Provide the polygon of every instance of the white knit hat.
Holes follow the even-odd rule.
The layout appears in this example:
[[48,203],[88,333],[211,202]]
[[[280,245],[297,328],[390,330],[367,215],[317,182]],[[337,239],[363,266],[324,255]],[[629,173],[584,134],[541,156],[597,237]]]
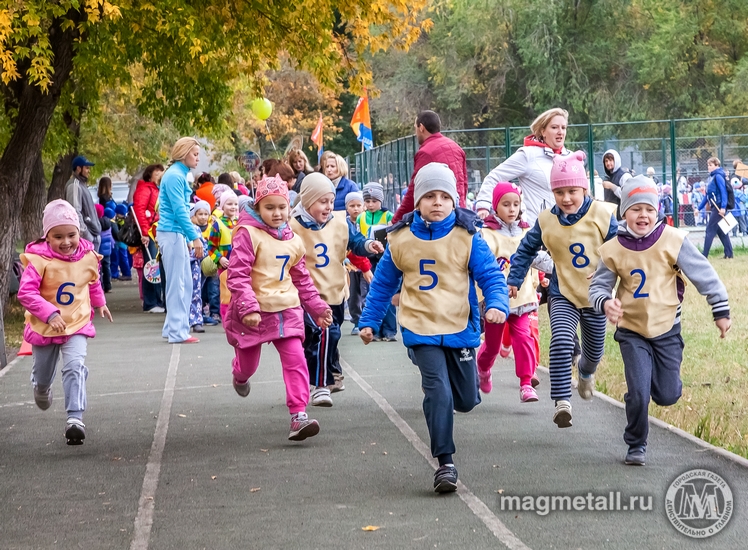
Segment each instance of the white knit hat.
[[451,196],[455,208],[459,207],[459,201],[457,192],[455,175],[447,165],[442,163],[433,162],[424,166],[417,172],[414,183],[414,199],[416,208],[423,195],[433,191],[443,191]]

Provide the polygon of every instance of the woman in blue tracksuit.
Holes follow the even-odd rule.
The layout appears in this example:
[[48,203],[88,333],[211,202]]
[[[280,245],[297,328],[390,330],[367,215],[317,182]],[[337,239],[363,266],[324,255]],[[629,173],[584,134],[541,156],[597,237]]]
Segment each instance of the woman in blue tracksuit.
[[416,210],[388,229],[388,246],[375,274],[359,324],[361,338],[366,344],[372,341],[374,332],[379,329],[394,294],[401,290],[399,319],[404,343],[409,349],[409,354],[421,372],[424,397],[423,408],[431,440],[431,453],[440,462],[434,478],[434,490],[438,493],[456,491],[457,473],[452,458],[455,448],[453,437],[453,411],[468,412],[480,402],[474,348],[480,345],[480,313],[475,287],[476,281],[485,296],[487,322],[502,323],[509,312],[507,286],[494,256],[476,228],[477,215],[465,209],[454,210],[458,200],[455,176],[446,164],[430,163],[419,170],[414,183],[414,199]]
[[724,258],[733,259],[733,248],[729,237],[720,229],[718,225],[726,213],[728,202],[728,198],[726,186],[726,178],[724,170],[721,168],[719,159],[715,157],[710,157],[707,162],[707,166],[710,176],[707,186],[706,193],[698,208],[701,211],[707,204],[711,204],[711,211],[707,224],[704,240],[703,255],[708,258],[711,245],[715,236],[718,236],[724,247]]

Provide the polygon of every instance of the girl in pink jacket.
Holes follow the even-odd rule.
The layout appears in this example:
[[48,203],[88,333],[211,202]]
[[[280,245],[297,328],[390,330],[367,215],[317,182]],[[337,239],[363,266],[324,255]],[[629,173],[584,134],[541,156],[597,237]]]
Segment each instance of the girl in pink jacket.
[[239,396],[246,397],[250,392],[250,378],[258,369],[262,344],[272,342],[280,355],[291,421],[289,440],[300,441],[319,433],[319,422],[308,417],[305,411],[309,400],[309,376],[302,344],[304,336],[303,309],[313,316],[321,327],[328,327],[332,321],[332,313],[329,307],[320,297],[305,267],[305,249],[299,237],[294,234],[287,223],[289,214],[289,198],[287,184],[277,176],[271,178],[265,177],[257,184],[254,207],[248,206],[241,213],[233,232],[231,260],[228,267],[227,284],[231,297],[224,323],[227,340],[236,349],[233,364],[233,385]]
[[24,339],[32,345],[33,362],[31,378],[36,405],[44,411],[52,404],[52,387],[60,354],[62,354],[62,378],[67,414],[65,437],[69,445],[81,445],[85,437],[85,426],[81,419],[86,406],[86,382],[88,370],[84,364],[87,347],[87,339],[96,336],[93,322],[94,308],[98,309],[102,317],[112,320],[99,279],[99,263],[101,256],[96,253],[92,243],[81,238],[78,213],[67,201],[59,199],[51,202],[44,208],[43,221],[44,237],[28,245],[20,257],[25,269],[20,281],[18,299],[27,311]]

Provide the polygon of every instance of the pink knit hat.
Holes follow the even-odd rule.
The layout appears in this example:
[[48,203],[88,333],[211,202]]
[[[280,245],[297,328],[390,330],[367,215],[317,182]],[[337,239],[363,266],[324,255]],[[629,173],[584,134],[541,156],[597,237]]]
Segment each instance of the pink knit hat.
[[79,217],[76,211],[72,205],[63,199],[57,199],[47,204],[44,209],[43,214],[43,233],[45,237],[52,228],[63,225],[72,225],[80,229]]
[[589,181],[586,176],[584,162],[586,158],[586,154],[580,150],[565,156],[555,155],[553,159],[553,165],[550,176],[551,191],[563,187],[577,187],[589,189]]
[[258,182],[255,192],[255,204],[257,204],[263,199],[269,196],[274,195],[283,197],[288,202],[290,202],[287,183],[277,174],[271,177],[265,176]]
[[229,190],[221,194],[218,200],[220,210],[223,210],[226,202],[230,199],[238,200],[235,191]]
[[522,193],[521,188],[514,183],[506,182],[498,182],[495,187],[493,191],[492,205],[494,210],[495,210],[501,199],[505,195],[509,193],[514,193],[521,197]]

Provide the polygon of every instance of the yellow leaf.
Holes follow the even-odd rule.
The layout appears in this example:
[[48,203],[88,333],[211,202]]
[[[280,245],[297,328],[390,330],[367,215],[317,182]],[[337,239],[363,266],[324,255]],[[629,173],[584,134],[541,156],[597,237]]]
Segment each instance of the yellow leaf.
[[375,531],[381,528],[378,526],[369,525],[361,528],[364,531]]

